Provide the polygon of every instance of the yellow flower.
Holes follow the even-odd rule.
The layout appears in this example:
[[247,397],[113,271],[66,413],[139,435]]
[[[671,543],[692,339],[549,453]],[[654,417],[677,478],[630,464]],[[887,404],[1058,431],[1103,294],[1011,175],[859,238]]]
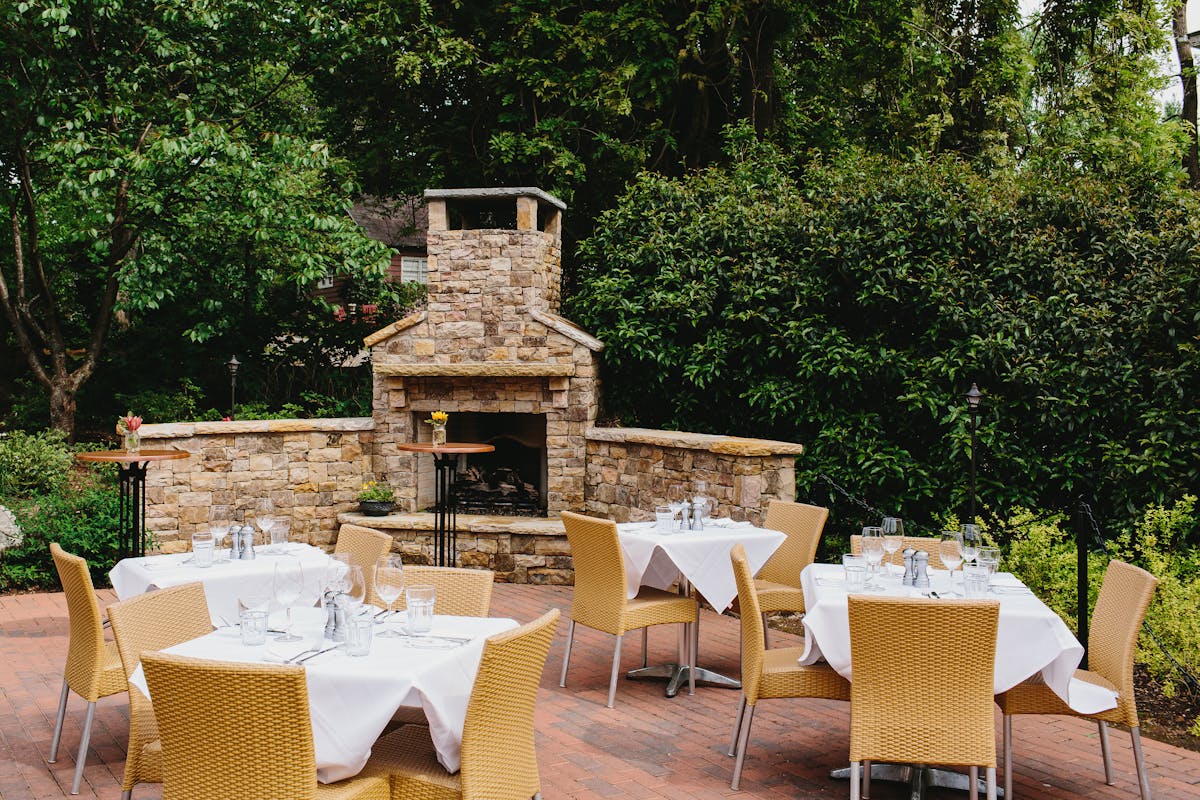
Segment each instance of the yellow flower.
[[445,424],[448,419],[448,413],[440,410],[431,413],[430,419],[426,421],[429,424]]

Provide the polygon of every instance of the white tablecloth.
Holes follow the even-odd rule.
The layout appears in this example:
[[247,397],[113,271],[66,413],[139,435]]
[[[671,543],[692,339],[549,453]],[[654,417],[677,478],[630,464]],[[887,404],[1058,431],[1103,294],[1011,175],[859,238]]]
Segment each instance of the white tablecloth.
[[[486,637],[518,626],[513,619],[435,616],[432,634],[472,635],[470,643],[448,649],[417,648],[404,639],[375,637],[368,657],[350,657],[342,648],[323,654],[305,663],[318,778],[324,784],[356,775],[369,759],[371,747],[399,706],[423,708],[440,763],[451,773],[460,768],[462,732],[468,703]],[[304,609],[297,617],[296,632],[305,638],[302,643],[277,643],[269,636],[266,646],[243,647],[237,627],[220,629],[208,635],[167,649],[168,653],[225,661],[272,662],[306,649],[324,628],[324,610]],[[146,693],[145,679],[140,665],[129,680]],[[402,623],[403,612],[393,618]]]
[[[1050,688],[1072,708],[1081,713],[1092,713],[1116,707],[1116,694],[1106,689],[1071,679],[1083,655],[1082,646],[1060,618],[1011,574],[999,573],[994,578],[1000,610],[996,647],[994,691],[998,694],[1039,673]],[[847,597],[841,565],[813,564],[803,570],[801,577],[806,609],[804,620],[806,631],[805,649],[799,663],[810,664],[822,659],[848,680],[852,680]],[[949,572],[931,569],[932,588],[944,597],[949,594]],[[890,596],[921,596],[918,590],[901,586],[894,577],[883,584]],[[961,575],[956,585],[961,588]]]
[[627,523],[618,526],[619,538],[624,556],[628,598],[634,597],[641,585],[666,589],[682,574],[703,597],[718,611],[724,611],[736,597],[737,589],[730,559],[730,549],[739,542],[745,547],[751,572],[757,572],[787,537],[783,532],[755,527],[751,524],[723,519],[709,521],[704,531],[681,531],[668,533],[657,530],[654,523]]
[[252,560],[235,560],[202,568],[184,562],[192,555],[188,553],[121,559],[108,574],[118,598],[122,600],[154,590],[199,581],[204,584],[208,604],[215,626],[238,619],[238,597],[255,593],[270,595],[276,564],[303,569],[304,594],[312,604],[319,595],[324,572],[331,558],[322,550],[302,543],[287,544],[284,555],[266,555],[259,546],[260,555]]

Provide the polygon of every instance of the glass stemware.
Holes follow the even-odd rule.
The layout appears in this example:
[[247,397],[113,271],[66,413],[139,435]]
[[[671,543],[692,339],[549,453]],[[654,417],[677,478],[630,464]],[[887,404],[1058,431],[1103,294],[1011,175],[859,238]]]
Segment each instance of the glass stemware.
[[212,533],[214,546],[214,565],[227,565],[230,563],[231,551],[224,550],[222,546],[223,542],[229,533],[230,523],[224,520],[215,522],[210,525],[210,532]]
[[295,635],[292,631],[294,621],[293,616],[294,606],[299,600],[304,588],[303,571],[299,560],[293,563],[289,560],[277,562],[274,570],[273,583],[274,598],[286,611],[286,623],[284,633],[276,637],[276,641],[287,642],[293,642],[300,641],[302,637]]
[[963,562],[963,541],[961,531],[943,531],[939,543],[939,556],[942,562],[950,572],[951,592],[953,589],[955,580],[954,575]]
[[351,565],[341,581],[342,592],[348,599],[348,610],[351,616],[358,614],[362,607],[366,596],[366,582],[362,568],[357,565]]
[[979,526],[974,524],[965,524],[961,526],[962,542],[962,554],[964,562],[973,563],[977,559],[980,547],[982,546],[982,538],[979,530]]
[[887,569],[890,573],[894,554],[902,549],[904,533],[902,519],[894,517],[884,517],[882,523],[881,528],[883,536],[883,545],[887,558],[888,564]]
[[863,527],[862,532],[862,554],[868,565],[868,577],[866,589],[870,591],[882,590],[882,587],[873,585],[872,581],[877,575],[884,555],[883,536],[882,529],[878,527]]
[[[405,583],[402,562],[398,555],[389,555],[380,558],[375,565],[374,580],[376,593],[385,604],[385,613],[390,617],[394,604],[403,592]],[[378,636],[385,637],[399,637],[403,635],[389,628],[382,631]]]

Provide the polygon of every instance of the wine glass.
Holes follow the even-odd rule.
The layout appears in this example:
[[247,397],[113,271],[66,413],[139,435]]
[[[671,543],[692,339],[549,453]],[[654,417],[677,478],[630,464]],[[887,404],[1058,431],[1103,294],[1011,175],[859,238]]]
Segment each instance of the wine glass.
[[224,540],[228,535],[230,528],[230,522],[222,520],[214,522],[210,526],[210,531],[213,537],[214,547],[214,564],[219,565],[227,565],[231,563],[231,551],[223,551],[222,544]]
[[894,554],[903,548],[903,523],[900,518],[890,517],[885,517],[882,522],[883,546],[884,550],[887,555],[888,571],[890,572]]
[[879,590],[883,587],[870,587],[870,582],[873,576],[877,574],[884,555],[883,536],[882,529],[878,527],[863,527],[862,532],[862,554],[868,565],[868,590]]
[[[374,579],[376,594],[385,602],[385,611],[389,617],[394,604],[403,592],[405,582],[401,558],[397,555],[388,555],[380,558],[375,565]],[[402,635],[391,629],[386,629],[379,634],[382,637],[398,637]]]
[[972,524],[965,524],[961,526],[962,540],[962,555],[964,562],[975,562],[978,556],[979,550],[982,544],[982,540],[978,525]]
[[351,565],[349,555],[344,553],[334,553],[327,564],[322,579],[322,592],[327,593],[338,593],[342,591],[342,582],[346,577]]
[[362,607],[366,596],[366,582],[362,568],[357,565],[351,565],[340,582],[342,590],[348,601],[347,607],[351,616],[358,614]]
[[276,562],[273,578],[273,589],[274,599],[286,609],[287,620],[284,633],[276,637],[276,641],[287,642],[301,641],[301,637],[292,633],[294,607],[303,592],[304,584],[302,567],[299,561],[292,563],[288,560]]
[[955,571],[959,568],[963,561],[963,539],[960,531],[943,531],[939,543],[939,556],[942,562],[950,571],[951,592],[953,591]]

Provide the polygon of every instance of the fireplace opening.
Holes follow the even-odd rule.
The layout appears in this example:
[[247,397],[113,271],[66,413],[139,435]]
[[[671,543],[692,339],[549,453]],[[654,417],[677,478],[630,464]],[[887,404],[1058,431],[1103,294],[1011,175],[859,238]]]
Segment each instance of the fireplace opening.
[[546,421],[545,414],[517,413],[454,412],[450,416],[447,429],[447,440],[493,444],[495,452],[461,455],[458,460],[455,494],[459,513],[526,516],[545,516],[547,475]]

